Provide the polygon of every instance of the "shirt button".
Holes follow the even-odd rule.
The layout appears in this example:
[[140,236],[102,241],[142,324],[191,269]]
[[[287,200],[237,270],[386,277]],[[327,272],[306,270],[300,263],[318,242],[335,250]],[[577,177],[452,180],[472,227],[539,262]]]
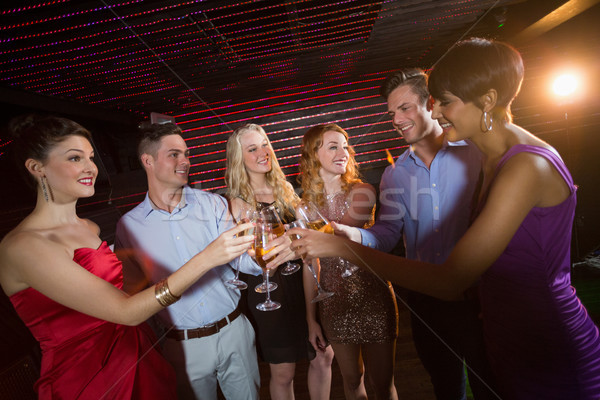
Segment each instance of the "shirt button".
[[438,233],[439,231],[440,230],[436,228],[435,230],[434,228],[434,232]]
[[434,187],[435,189],[436,185],[435,182],[434,184],[433,182],[432,187]]
[[440,208],[437,206],[435,206],[434,209],[437,210]]
[[178,236],[177,235],[176,240],[180,240],[180,237]]

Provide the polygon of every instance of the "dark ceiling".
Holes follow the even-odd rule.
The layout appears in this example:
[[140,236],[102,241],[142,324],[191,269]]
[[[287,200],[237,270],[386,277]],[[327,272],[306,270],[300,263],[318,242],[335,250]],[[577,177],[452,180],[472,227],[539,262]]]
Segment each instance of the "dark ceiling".
[[345,0],[182,1],[126,0],[71,1],[67,0],[3,1],[0,7],[0,86],[72,101],[101,108],[143,114],[153,111],[168,113],[191,107],[210,107],[224,97],[260,95],[269,87],[308,84],[326,79],[348,79],[368,73],[395,69],[403,65],[432,66],[451,44],[461,37],[480,34],[511,36],[566,2],[549,0],[528,1],[518,0],[439,0],[417,1]]

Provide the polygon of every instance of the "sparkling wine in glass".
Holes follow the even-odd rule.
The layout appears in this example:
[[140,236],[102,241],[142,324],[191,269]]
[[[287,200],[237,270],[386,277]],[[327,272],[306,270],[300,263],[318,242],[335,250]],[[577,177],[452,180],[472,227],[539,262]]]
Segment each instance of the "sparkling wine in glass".
[[299,206],[298,211],[300,218],[305,221],[308,228],[326,233],[333,234],[334,232],[332,227],[330,223],[319,211],[315,204],[311,202],[303,203]]
[[280,303],[271,300],[270,296],[269,279],[269,270],[265,265],[271,260],[268,256],[270,249],[265,249],[269,242],[275,238],[269,223],[259,220],[256,225],[255,230],[255,257],[257,262],[261,267],[263,271],[263,278],[266,289],[266,300],[262,303],[256,305],[257,310],[268,311],[275,310],[281,307]]
[[[307,261],[303,259],[304,263],[312,274],[317,286],[318,295],[311,300],[312,303],[316,303],[334,295],[334,293],[325,291],[321,286],[315,270],[313,266],[311,261]],[[308,227],[304,220],[297,220],[289,223],[289,229],[296,228],[302,228],[307,229]],[[299,235],[291,235],[292,241],[299,239]]]
[[[285,225],[283,224],[275,206],[271,205],[264,208],[260,212],[263,218],[266,222],[271,223],[272,231],[277,237],[282,236],[285,232]],[[295,263],[287,261],[285,267],[281,271],[281,275],[290,275],[300,270],[301,266]]]
[[[311,202],[301,204],[298,210],[303,219],[306,221],[307,226],[311,229],[330,234],[335,234],[330,222],[319,212],[319,211],[315,204]],[[348,262],[344,261],[345,268],[341,275],[342,277],[346,278],[350,276],[360,268]]]

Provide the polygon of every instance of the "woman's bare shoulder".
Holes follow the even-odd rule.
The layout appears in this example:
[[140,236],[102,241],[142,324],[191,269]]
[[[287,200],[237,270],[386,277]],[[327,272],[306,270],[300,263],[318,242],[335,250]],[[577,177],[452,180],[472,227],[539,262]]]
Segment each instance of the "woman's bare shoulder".
[[91,220],[87,219],[82,219],[82,220],[92,232],[96,235],[100,235],[101,230],[98,224]]

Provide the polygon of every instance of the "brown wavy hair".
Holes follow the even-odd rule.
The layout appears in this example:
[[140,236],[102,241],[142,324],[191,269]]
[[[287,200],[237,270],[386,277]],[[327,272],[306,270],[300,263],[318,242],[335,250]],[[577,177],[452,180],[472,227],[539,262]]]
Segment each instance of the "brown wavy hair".
[[227,187],[226,196],[231,199],[236,198],[240,198],[252,206],[253,210],[257,208],[257,204],[254,191],[250,184],[250,179],[244,164],[243,155],[243,151],[241,143],[241,136],[246,133],[252,131],[258,132],[263,138],[267,140],[271,162],[271,170],[266,173],[266,179],[268,184],[273,190],[276,205],[282,218],[294,218],[295,212],[299,199],[292,186],[287,180],[278,162],[267,134],[261,126],[256,124],[246,124],[234,130],[228,140],[226,147],[226,165],[225,180]]
[[[346,131],[335,123],[312,126],[303,136],[300,163],[300,174],[297,178],[302,187],[303,191],[302,200],[314,202],[319,207],[323,207],[325,197],[323,180],[319,173],[321,165],[316,152],[322,147],[324,134],[328,131],[334,131],[343,134],[347,141],[349,137]],[[358,165],[354,157],[355,153],[352,147],[348,146],[349,158],[345,173],[341,177],[343,191],[348,192],[353,185],[362,182],[359,176]]]

